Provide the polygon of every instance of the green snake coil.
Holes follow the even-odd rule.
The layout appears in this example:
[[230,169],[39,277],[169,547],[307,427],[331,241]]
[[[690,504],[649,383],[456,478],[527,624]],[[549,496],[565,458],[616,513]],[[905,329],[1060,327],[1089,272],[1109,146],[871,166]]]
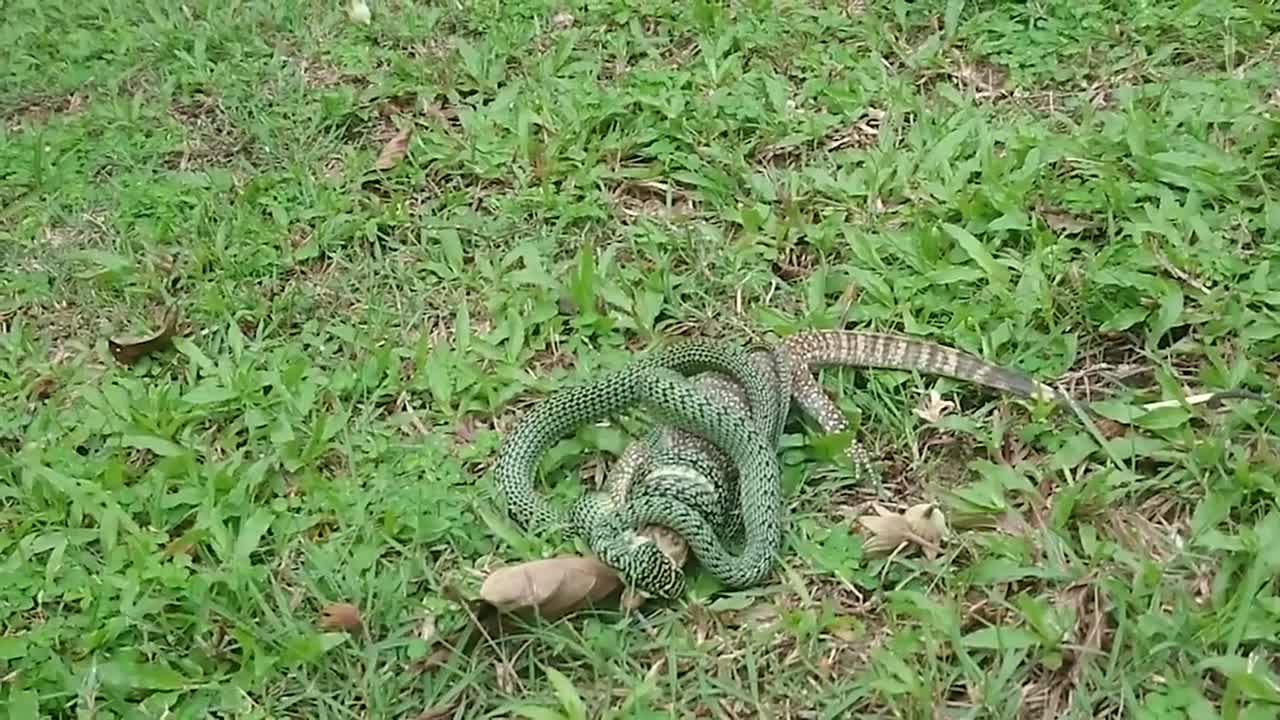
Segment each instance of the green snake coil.
[[[568,519],[573,531],[586,538],[604,562],[617,570],[628,584],[658,597],[674,597],[683,586],[683,572],[652,543],[635,532],[648,523],[667,526],[684,536],[707,569],[731,587],[745,587],[762,581],[771,569],[781,542],[780,473],[775,452],[791,399],[786,359],[779,357],[774,372],[764,374],[745,349],[733,345],[690,340],[634,362],[595,381],[559,391],[522,418],[500,446],[493,479],[511,517],[527,530],[548,529],[565,521],[533,488],[538,459],[556,441],[580,426],[639,405],[650,410],[661,423],[707,438],[731,459],[737,471],[737,498],[745,535],[741,554],[733,555],[725,547],[718,526],[701,511],[673,494],[646,491],[629,498],[625,507],[617,507],[605,494],[593,493],[578,501]],[[704,372],[721,373],[741,385],[752,417],[719,405],[684,376]]]

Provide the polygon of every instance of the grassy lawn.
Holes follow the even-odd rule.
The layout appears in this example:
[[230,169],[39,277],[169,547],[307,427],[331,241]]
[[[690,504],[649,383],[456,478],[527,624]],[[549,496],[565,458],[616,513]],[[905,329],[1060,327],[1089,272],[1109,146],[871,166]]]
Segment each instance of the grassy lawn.
[[[780,718],[1276,718],[1280,706],[1280,416],[1264,402],[1238,400],[1131,414],[1134,405],[1231,387],[1274,395],[1280,355],[1280,8],[1264,0],[1183,2],[767,2],[370,0],[371,22],[354,23],[339,1],[165,2],[9,0],[0,34],[0,695],[6,718]],[[862,486],[811,423],[792,422],[781,450],[788,515],[785,550],[768,585],[730,593],[696,572],[683,600],[630,613],[605,609],[526,627],[460,650],[468,605],[490,569],[575,548],[525,537],[500,518],[488,472],[503,431],[546,394],[679,337],[774,338],[801,328],[894,330],[928,337],[1053,381],[1121,422],[1104,424],[1105,448],[1079,419],[951,381],[903,372],[824,372],[822,378],[880,464],[882,483]],[[867,557],[857,515],[937,501],[955,531],[940,556]],[[586,428],[547,457],[544,488],[564,507],[641,425]],[[173,347],[125,365],[111,354],[108,338],[154,332],[171,305],[180,319]],[[358,606],[363,628],[349,634],[322,622],[331,602]],[[406,154],[377,168],[383,146],[408,130]]]

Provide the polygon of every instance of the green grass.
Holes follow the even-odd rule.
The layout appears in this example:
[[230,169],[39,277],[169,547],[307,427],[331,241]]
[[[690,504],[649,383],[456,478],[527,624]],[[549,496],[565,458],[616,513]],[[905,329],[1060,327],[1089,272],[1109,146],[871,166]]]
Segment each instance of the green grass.
[[[386,718],[503,716],[510,703],[534,704],[533,718],[1011,718],[1015,717],[1268,718],[1280,713],[1280,451],[1277,413],[1261,402],[1163,409],[1114,428],[1107,453],[1080,422],[951,381],[896,372],[824,373],[824,380],[881,462],[884,484],[858,487],[808,424],[792,424],[782,454],[789,516],[785,551],[769,585],[729,594],[696,575],[686,599],[633,616],[604,610],[526,629],[464,653],[447,651],[468,619],[456,597],[472,597],[490,567],[574,548],[528,541],[498,524],[488,471],[502,431],[544,394],[682,335],[761,339],[804,328],[845,326],[916,333],[1056,381],[1117,417],[1129,405],[1233,386],[1275,395],[1280,339],[1280,10],[1268,2],[764,2],[418,3],[371,0],[372,24],[352,24],[340,3],[273,0],[251,3],[14,0],[0,29],[0,584],[0,697],[7,718]],[[958,530],[940,558],[867,559],[852,519],[873,499],[891,507],[938,500]],[[580,489],[579,461],[619,450],[627,436],[617,428],[590,428],[557,448],[546,469],[558,503]],[[179,306],[186,332],[173,349],[126,368],[109,355],[107,337],[153,329],[168,302]],[[369,632],[346,636],[316,625],[322,606],[339,600],[359,605]],[[371,170],[382,143],[412,122],[408,157],[387,173]],[[959,405],[936,424],[913,413],[932,388]]]

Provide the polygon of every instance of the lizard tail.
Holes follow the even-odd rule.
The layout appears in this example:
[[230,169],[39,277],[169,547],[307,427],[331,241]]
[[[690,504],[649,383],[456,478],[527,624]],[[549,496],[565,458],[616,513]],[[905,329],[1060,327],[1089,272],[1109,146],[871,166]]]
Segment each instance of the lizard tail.
[[825,330],[799,333],[785,337],[782,342],[802,364],[811,368],[821,366],[841,366],[909,370],[944,376],[1015,394],[1023,397],[1060,401],[1065,399],[1059,391],[1036,380],[1026,373],[997,365],[944,345],[901,335],[854,331]]

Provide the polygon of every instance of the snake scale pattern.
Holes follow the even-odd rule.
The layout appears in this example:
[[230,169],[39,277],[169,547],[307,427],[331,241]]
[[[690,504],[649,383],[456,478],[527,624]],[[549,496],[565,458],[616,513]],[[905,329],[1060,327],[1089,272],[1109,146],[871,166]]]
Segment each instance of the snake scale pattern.
[[[493,478],[513,520],[530,531],[566,525],[631,586],[657,598],[672,598],[684,589],[684,572],[639,530],[656,525],[673,530],[687,543],[702,566],[729,588],[757,585],[769,575],[781,546],[782,508],[777,448],[793,401],[827,433],[845,432],[848,422],[815,379],[814,370],[826,366],[909,370],[941,375],[1030,398],[1064,399],[1057,391],[1016,370],[1005,368],[943,345],[902,335],[849,331],[811,331],[788,336],[775,347],[751,352],[732,343],[684,342],[638,360],[595,381],[559,391],[519,420],[500,448]],[[628,446],[611,471],[602,490],[582,495],[563,518],[534,489],[534,474],[541,455],[559,439],[581,426],[638,406],[648,409],[658,422],[654,429]],[[864,448],[855,440],[845,450],[860,480],[874,472]],[[741,545],[736,555],[727,548]]]

